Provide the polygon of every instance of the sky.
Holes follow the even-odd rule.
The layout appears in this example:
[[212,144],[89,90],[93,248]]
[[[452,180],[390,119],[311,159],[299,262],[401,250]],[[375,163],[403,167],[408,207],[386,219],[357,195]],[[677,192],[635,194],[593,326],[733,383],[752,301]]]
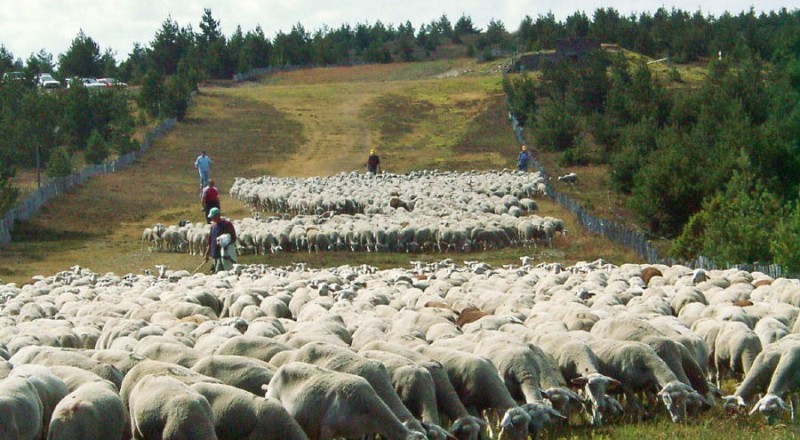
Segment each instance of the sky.
[[656,11],[659,7],[674,8],[692,12],[699,10],[705,15],[719,16],[726,11],[737,14],[753,7],[756,13],[798,8],[797,0],[781,3],[776,0],[760,0],[757,5],[751,0],[714,0],[701,3],[697,0],[673,0],[670,4],[657,0],[574,0],[569,2],[550,0],[447,0],[443,1],[421,0],[207,0],[90,0],[0,0],[0,44],[16,58],[24,60],[43,49],[57,62],[58,56],[66,51],[81,30],[98,44],[102,53],[111,48],[118,62],[127,59],[135,43],[148,47],[164,21],[170,17],[182,27],[191,26],[197,32],[205,8],[210,9],[213,17],[220,23],[223,34],[229,37],[239,25],[244,33],[259,25],[270,39],[279,31],[290,32],[293,25],[300,23],[309,33],[327,27],[336,28],[343,24],[374,23],[378,21],[396,26],[409,20],[415,29],[446,14],[453,25],[463,15],[469,16],[476,27],[483,30],[491,20],[500,20],[509,31],[515,31],[526,14],[533,18],[552,12],[559,21],[579,10],[590,16],[599,7],[613,7],[623,15]]

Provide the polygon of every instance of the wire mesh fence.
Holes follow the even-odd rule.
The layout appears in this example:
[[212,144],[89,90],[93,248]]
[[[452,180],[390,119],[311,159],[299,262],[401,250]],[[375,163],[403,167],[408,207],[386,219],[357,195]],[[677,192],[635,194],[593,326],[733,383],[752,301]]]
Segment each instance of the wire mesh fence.
[[96,165],[89,165],[74,174],[64,177],[53,178],[21,200],[14,207],[4,214],[0,223],[0,243],[9,243],[12,239],[11,235],[15,222],[28,220],[37,213],[43,205],[57,196],[68,191],[75,186],[83,183],[91,177],[100,174],[112,173],[129,165],[148,150],[154,141],[171,130],[175,124],[175,119],[167,119],[146,134],[138,150],[123,155],[114,160]]
[[[546,187],[546,195],[561,206],[574,214],[579,224],[591,232],[602,236],[613,242],[631,249],[644,260],[651,264],[658,264],[673,265],[680,264],[695,269],[726,269],[735,268],[751,272],[762,272],[774,278],[784,276],[781,265],[766,263],[726,264],[722,266],[703,256],[691,261],[687,261],[666,257],[662,257],[652,243],[648,235],[638,230],[633,229],[622,223],[596,217],[590,214],[576,201],[565,194],[555,190],[547,178]],[[524,134],[524,129],[513,114],[508,113],[517,142],[521,145],[527,144]],[[532,163],[536,170],[547,176],[546,170],[542,163],[533,158]]]

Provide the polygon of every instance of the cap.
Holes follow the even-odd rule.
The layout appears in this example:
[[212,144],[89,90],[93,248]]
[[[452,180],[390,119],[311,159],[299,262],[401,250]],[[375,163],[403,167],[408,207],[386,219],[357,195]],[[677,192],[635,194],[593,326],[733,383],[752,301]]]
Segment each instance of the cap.
[[371,155],[374,155],[376,151],[375,149],[371,149],[370,152]]
[[208,218],[211,219],[215,217],[220,214],[220,209],[216,207],[214,207],[210,209],[208,214]]

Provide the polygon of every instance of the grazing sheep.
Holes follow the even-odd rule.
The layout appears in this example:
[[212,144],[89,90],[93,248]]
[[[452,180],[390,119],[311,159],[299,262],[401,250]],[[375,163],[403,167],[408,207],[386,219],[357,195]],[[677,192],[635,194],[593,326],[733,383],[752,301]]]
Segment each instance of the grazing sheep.
[[445,415],[452,423],[448,431],[459,440],[477,440],[479,433],[486,422],[481,418],[471,415],[461,401],[448,377],[447,372],[440,363],[418,352],[401,345],[383,341],[373,341],[363,346],[360,351],[369,351],[374,350],[402,356],[426,368],[432,377],[435,388],[436,400],[440,417]]
[[440,424],[436,400],[434,381],[428,370],[418,365],[409,359],[399,355],[379,350],[363,350],[358,353],[366,358],[379,361],[387,368],[393,385],[402,402],[416,418],[426,423]]
[[782,322],[775,318],[770,316],[760,318],[753,330],[760,340],[762,347],[779,340],[790,333],[789,328]]
[[722,379],[729,374],[738,380],[746,376],[758,355],[762,350],[762,344],[755,332],[742,323],[738,322],[723,322],[714,343],[714,365],[716,369],[716,382],[718,387],[722,387]]
[[387,369],[379,362],[370,360],[346,348],[321,342],[311,342],[294,351],[289,351],[276,355],[270,363],[274,366],[279,366],[289,362],[303,362],[338,371],[357,375],[366,379],[386,405],[401,422],[405,423],[412,429],[418,432],[424,432],[424,428],[403,404],[393,387]]
[[16,353],[9,361],[16,366],[27,364],[33,364],[45,366],[71,366],[83,369],[94,373],[103,378],[111,382],[118,388],[121,386],[123,375],[121,371],[112,365],[91,358],[82,352],[78,351],[57,349],[58,348],[30,346],[23,349]]
[[472,416],[479,416],[485,411],[494,411],[497,416],[502,415],[501,426],[515,438],[526,439],[530,417],[525,410],[518,406],[502,381],[496,369],[488,359],[460,351],[443,348],[424,346],[417,346],[417,351],[442,363],[450,381],[463,404]]
[[668,410],[673,422],[678,422],[686,419],[686,402],[690,393],[695,392],[691,387],[681,382],[667,365],[655,352],[651,347],[643,343],[631,341],[622,341],[603,339],[589,339],[587,342],[597,356],[601,370],[601,374],[617,379],[620,383],[626,399],[634,410],[634,416],[640,419],[643,413],[643,409],[639,403],[637,392],[650,392],[657,393]]
[[204,383],[191,384],[191,388],[206,398],[210,404],[213,416],[215,431],[219,440],[306,440],[307,438],[302,428],[278,401],[269,398],[259,397],[248,392],[228,385]]
[[614,405],[606,403],[607,391],[620,385],[619,381],[604,375],[600,373],[599,361],[593,351],[585,342],[572,337],[569,333],[551,333],[547,334],[537,334],[532,341],[555,359],[566,381],[573,385],[582,387],[592,405],[591,414],[593,425],[598,426],[602,424],[605,409],[612,411],[617,409]]
[[590,331],[592,335],[624,341],[639,341],[651,346],[673,372],[679,380],[695,390],[706,399],[713,399],[707,379],[707,372],[703,371],[697,361],[686,346],[665,336],[647,321],[636,319],[614,318],[599,321]]
[[121,399],[116,389],[112,383],[95,376],[98,380],[82,384],[66,396],[56,405],[49,423],[49,431],[48,440],[119,440],[124,438],[127,415]]
[[550,401],[554,409],[564,416],[568,416],[571,402],[576,402],[582,407],[583,399],[566,387],[566,381],[558,368],[554,359],[534,345],[514,342],[510,337],[481,337],[474,350],[474,354],[488,358],[496,367],[506,386],[516,400],[523,400],[527,403],[542,402],[544,394]]
[[42,436],[43,427],[42,422],[44,409],[37,390],[31,382],[21,377],[10,377],[0,381],[0,438],[12,440],[39,440]]
[[[782,353],[779,361],[773,373],[766,393],[754,406],[750,413],[760,412],[766,416],[769,423],[772,423],[782,411],[788,411],[792,413],[792,417],[794,417],[794,410],[784,403],[783,399],[788,395],[800,391],[800,378],[798,375],[798,369],[800,369],[800,344],[795,344],[790,346]],[[793,400],[793,404],[798,403]]]
[[22,378],[29,382],[35,389],[38,395],[42,410],[40,424],[42,428],[42,437],[46,439],[49,423],[53,412],[58,403],[69,393],[65,383],[47,367],[39,365],[29,364],[14,367],[10,373],[8,378]]
[[256,395],[262,395],[262,386],[270,381],[276,369],[264,361],[243,356],[223,355],[211,355],[200,358],[190,369],[205,376],[213,377],[225,383]]
[[134,440],[159,439],[170,440],[193,439],[218,440],[214,428],[214,418],[211,407],[207,399],[184,383],[171,376],[148,375],[140,379],[131,391],[128,403],[133,436]]
[[283,365],[278,369],[267,387],[266,397],[278,400],[301,426],[310,440],[331,440],[338,437],[354,438],[372,434],[380,434],[389,440],[422,440],[426,437],[420,432],[410,430],[398,419],[364,378],[351,374],[338,372],[317,366],[300,362],[290,362]]

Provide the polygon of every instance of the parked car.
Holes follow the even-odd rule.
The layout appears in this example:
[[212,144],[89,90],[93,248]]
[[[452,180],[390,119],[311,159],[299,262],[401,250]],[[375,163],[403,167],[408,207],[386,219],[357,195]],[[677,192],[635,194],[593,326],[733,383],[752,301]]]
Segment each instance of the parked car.
[[17,71],[12,71],[10,72],[5,72],[3,75],[3,80],[5,81],[18,80],[23,80],[25,75],[21,72]]
[[45,89],[57,89],[62,86],[61,82],[55,79],[51,74],[47,73],[41,73],[38,77],[38,84],[40,88]]
[[113,78],[99,78],[96,82],[103,84],[108,87],[127,87],[127,84],[123,82],[117,80]]

